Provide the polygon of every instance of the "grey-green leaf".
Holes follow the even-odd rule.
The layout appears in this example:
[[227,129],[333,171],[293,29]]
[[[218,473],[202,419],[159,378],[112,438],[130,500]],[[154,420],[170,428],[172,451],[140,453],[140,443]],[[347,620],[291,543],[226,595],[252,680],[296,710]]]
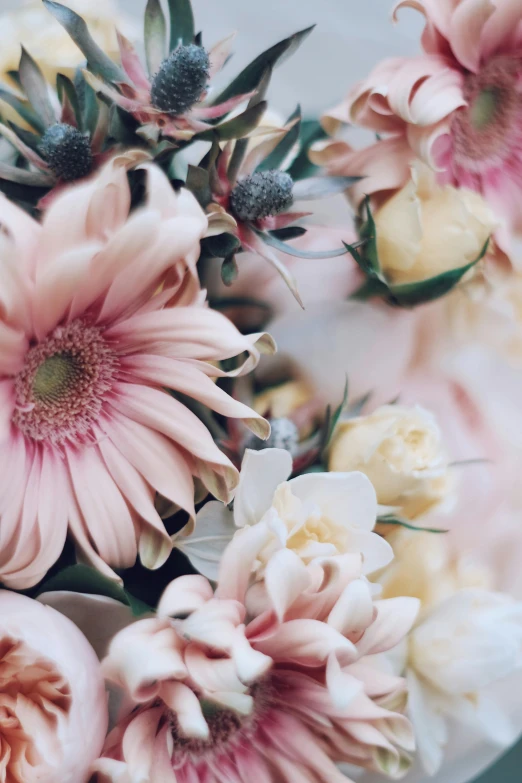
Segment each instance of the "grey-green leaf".
[[13,108],[19,115],[23,119],[35,129],[41,133],[45,132],[46,127],[40,118],[35,113],[32,109],[28,101],[23,100],[8,90],[0,86],[0,100],[2,100]]
[[0,162],[0,178],[12,182],[19,184],[36,187],[52,187],[55,183],[55,179],[51,174],[47,174],[42,171],[30,171],[16,167]]
[[263,171],[276,169],[280,169],[283,164],[297,142],[300,136],[301,114],[301,109],[299,105],[294,113],[290,117],[287,124],[295,123],[275,148],[256,169],[259,171]]
[[190,0],[168,0],[170,19],[170,51],[174,50],[180,42],[185,45],[193,43],[195,32],[194,16]]
[[236,260],[234,255],[231,255],[224,259],[221,268],[221,277],[223,282],[225,286],[231,286],[236,279],[238,274],[238,268]]
[[212,130],[204,131],[193,138],[200,140],[211,141],[217,137],[220,140],[228,140],[244,138],[246,136],[258,126],[261,119],[266,110],[267,105],[264,101],[248,108],[241,114],[216,126]]
[[93,39],[83,18],[65,6],[52,0],[43,0],[44,5],[63,27],[86,57],[89,69],[95,74],[108,81],[117,83],[126,82],[127,78],[123,70],[111,60]]
[[218,97],[214,100],[214,104],[218,104],[238,95],[251,92],[259,87],[261,80],[267,75],[267,69],[271,69],[279,65],[292,55],[313,30],[315,26],[311,26],[281,41],[260,55],[244,69]]
[[260,231],[256,231],[259,237],[268,245],[282,252],[295,257],[311,259],[324,259],[337,257],[348,254],[346,247],[322,251],[308,251],[300,250],[282,241],[271,233],[265,233]]
[[58,73],[56,83],[58,96],[61,104],[63,105],[65,95],[69,103],[75,116],[77,125],[80,130],[83,130],[83,124],[81,111],[77,93],[76,92],[74,85],[68,77],[60,73]]
[[21,83],[25,93],[33,107],[41,118],[45,126],[48,127],[54,124],[58,121],[49,98],[48,85],[44,77],[40,68],[28,52],[22,47],[22,53],[19,66],[19,74]]
[[145,13],[144,30],[146,60],[149,73],[151,76],[156,73],[162,62],[168,56],[167,43],[167,39],[166,20],[159,0],[148,0]]
[[342,193],[361,180],[361,177],[349,177],[321,176],[302,179],[294,184],[293,192],[295,200],[313,200],[322,198],[337,194]]

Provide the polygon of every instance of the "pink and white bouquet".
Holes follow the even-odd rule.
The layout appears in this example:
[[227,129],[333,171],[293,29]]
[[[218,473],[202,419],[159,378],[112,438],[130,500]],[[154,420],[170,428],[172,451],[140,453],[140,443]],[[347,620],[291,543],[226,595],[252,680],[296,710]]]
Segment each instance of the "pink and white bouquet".
[[[234,36],[209,44],[196,26],[190,0],[144,0],[144,33],[108,3],[37,1],[0,19],[0,38],[7,29],[11,48],[0,62],[0,641],[0,783],[381,783],[390,778],[415,783],[469,783],[522,733],[522,491],[522,267],[516,251],[522,222],[522,9],[519,0],[401,0],[393,17],[407,7],[423,14],[422,55],[385,60],[360,85],[338,84],[340,103],[317,120],[290,106],[285,120],[266,103],[273,71],[302,45],[314,50],[310,27],[271,46],[227,83]],[[346,194],[353,218],[342,225],[321,225],[316,200]],[[356,150],[349,139],[353,124],[375,131],[376,142]]]

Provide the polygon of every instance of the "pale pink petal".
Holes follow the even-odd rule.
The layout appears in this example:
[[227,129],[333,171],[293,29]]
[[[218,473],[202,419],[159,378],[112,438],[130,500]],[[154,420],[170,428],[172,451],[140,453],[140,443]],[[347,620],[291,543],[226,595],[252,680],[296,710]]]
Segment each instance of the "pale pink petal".
[[222,69],[232,53],[232,45],[238,33],[234,32],[221,40],[209,49],[210,69],[210,80],[212,80]]
[[193,691],[188,687],[178,682],[168,682],[161,685],[159,693],[160,697],[165,703],[175,714],[181,730],[182,734],[187,737],[198,738],[203,740],[209,738],[209,728],[203,715],[200,703]]
[[40,240],[42,229],[40,225],[23,210],[7,198],[4,194],[0,194],[0,228],[14,244],[19,261],[27,273],[31,273],[34,269],[35,256]]
[[15,394],[13,381],[9,380],[2,380],[0,383],[0,409],[1,413],[0,418],[0,444],[4,443],[9,440],[11,432],[11,419],[15,406]]
[[420,602],[415,598],[403,597],[376,601],[377,616],[374,622],[365,632],[357,646],[360,655],[375,654],[391,649],[409,632],[419,612]]
[[517,29],[520,23],[521,15],[520,3],[516,0],[504,0],[495,4],[495,11],[488,19],[484,25],[480,42],[481,57],[484,61],[492,56],[498,51],[510,48],[510,44],[515,40]]
[[261,437],[267,438],[269,434],[269,425],[262,417],[247,406],[231,397],[205,375],[189,364],[179,361],[159,356],[142,354],[122,360],[122,368],[139,381],[143,381],[175,390],[201,402],[208,408],[226,417],[242,419],[246,426]]
[[332,653],[328,659],[326,670],[326,683],[334,706],[339,709],[343,710],[347,708],[352,700],[363,691],[363,683],[350,673],[350,667],[345,671],[340,665],[336,655]]
[[481,54],[480,41],[483,30],[488,20],[495,12],[495,5],[489,0],[461,0],[455,9],[451,18],[451,25],[448,38],[454,53],[459,62],[469,70],[476,73],[479,69]]
[[375,525],[377,514],[377,498],[372,484],[364,474],[358,472],[346,473],[332,473],[315,473],[305,474],[291,480],[290,485],[293,494],[303,502],[317,505],[325,517],[340,526],[372,531]]
[[[135,779],[146,780],[152,769],[154,754],[154,743],[161,717],[161,709],[150,709],[136,716],[130,723],[125,732],[122,745],[123,755]],[[98,770],[102,768],[97,765]]]
[[145,70],[142,65],[139,57],[132,43],[123,35],[117,30],[117,36],[120,52],[122,65],[125,71],[135,85],[139,88],[145,91],[150,91],[150,83]]
[[263,522],[250,527],[246,527],[238,532],[225,551],[222,558],[216,596],[225,599],[232,599],[243,602],[248,585],[253,565],[259,553],[271,536],[270,532]]
[[354,580],[347,585],[329,614],[327,623],[345,636],[352,634],[358,635],[367,629],[374,620],[374,604],[372,599],[371,590],[368,582],[361,580]]
[[213,596],[213,591],[211,586],[207,579],[199,575],[186,575],[177,578],[170,583],[165,590],[159,602],[157,611],[159,617],[182,617],[195,611],[205,605]]
[[273,555],[268,562],[264,576],[267,595],[279,621],[283,622],[286,612],[294,603],[311,585],[311,577],[301,558],[287,548],[280,550]]
[[137,555],[137,544],[133,521],[128,507],[95,448],[91,447],[75,451],[67,449],[67,460],[71,475],[74,492],[91,537],[98,552],[105,561],[116,568],[127,568],[134,565]]
[[185,661],[190,677],[199,688],[209,693],[224,693],[228,692],[243,693],[248,689],[238,678],[236,668],[232,660],[228,658],[216,658],[206,654],[197,644],[190,644],[185,651]]
[[325,662],[330,654],[335,653],[339,655],[345,664],[351,662],[358,656],[356,648],[352,643],[333,628],[319,621],[304,619],[298,619],[285,622],[268,638],[255,641],[255,648],[280,661],[299,662],[303,665],[316,666]]
[[14,329],[0,320],[0,375],[15,375],[22,369],[25,355],[28,345],[27,338],[23,331]]
[[214,106],[205,106],[197,107],[191,110],[190,116],[200,120],[208,120],[221,117],[237,108],[240,104],[249,100],[255,93],[250,92],[250,93],[241,94]]

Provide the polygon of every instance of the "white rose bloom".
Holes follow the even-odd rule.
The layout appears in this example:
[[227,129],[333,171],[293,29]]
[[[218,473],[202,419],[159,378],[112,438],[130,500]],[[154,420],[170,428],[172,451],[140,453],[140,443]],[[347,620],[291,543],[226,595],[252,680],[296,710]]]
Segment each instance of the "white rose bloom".
[[392,507],[407,519],[414,519],[450,499],[453,482],[446,454],[443,447],[441,433],[435,418],[431,413],[418,406],[412,408],[395,405],[381,406],[370,415],[341,422],[336,431],[329,455],[329,469],[333,471],[359,471],[368,476],[376,491],[379,505]]
[[391,561],[393,554],[391,546],[373,531],[378,510],[375,492],[368,478],[359,472],[343,473],[310,473],[288,480],[292,470],[292,458],[287,451],[279,449],[267,449],[259,452],[247,450],[243,461],[240,480],[234,502],[233,512],[217,501],[207,503],[199,513],[194,534],[184,539],[181,531],[174,544],[188,556],[195,567],[209,579],[217,579],[220,558],[225,547],[234,535],[242,536],[245,528],[256,527],[262,541],[255,569],[257,578],[262,579],[267,564],[274,553],[285,548],[295,552],[306,565],[315,560],[353,553],[362,557],[364,575],[382,568]]

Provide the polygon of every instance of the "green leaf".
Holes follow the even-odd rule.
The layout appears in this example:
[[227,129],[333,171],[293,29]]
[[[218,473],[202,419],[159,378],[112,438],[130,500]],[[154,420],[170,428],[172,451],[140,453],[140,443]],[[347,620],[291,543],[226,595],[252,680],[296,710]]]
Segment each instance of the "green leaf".
[[328,448],[340,418],[347,404],[349,391],[348,377],[346,377],[343,399],[332,415],[330,405],[327,409],[327,414],[323,440],[321,448],[321,452],[323,452]]
[[281,64],[298,49],[301,44],[308,36],[315,27],[311,26],[281,41],[260,55],[244,69],[218,97],[214,100],[213,104],[219,104],[239,95],[251,92],[257,89],[267,72],[267,68],[271,69]]
[[73,83],[68,77],[60,73],[58,73],[56,81],[57,91],[60,102],[63,106],[64,96],[65,96],[69,103],[73,111],[79,129],[83,131],[83,120],[77,93]]
[[257,167],[257,171],[263,171],[280,169],[285,160],[299,139],[301,118],[301,109],[299,105],[287,121],[287,125],[295,121],[295,123],[284,137],[275,148],[269,156]]
[[313,200],[327,197],[344,192],[353,185],[360,181],[362,177],[355,177],[319,176],[299,180],[294,185],[293,193],[295,200]]
[[74,84],[80,109],[82,130],[90,132],[91,138],[97,126],[100,109],[96,93],[93,88],[89,85],[85,79],[81,69],[77,69],[74,79]]
[[299,226],[290,226],[286,227],[269,231],[270,235],[281,241],[289,241],[293,239],[299,238],[307,233],[307,229],[303,227]]
[[91,567],[81,564],[67,567],[43,583],[39,590],[39,594],[54,591],[66,591],[106,596],[129,606],[136,617],[152,612],[152,608],[132,595],[122,586]]
[[295,257],[311,259],[324,259],[337,257],[348,254],[346,247],[322,251],[309,251],[301,250],[287,244],[276,237],[273,232],[266,233],[253,229],[258,236],[268,245],[282,252]]
[[211,256],[217,258],[227,258],[237,252],[240,246],[240,243],[237,237],[230,233],[226,232],[215,236],[208,237],[202,241],[202,248]]
[[190,44],[194,42],[195,29],[194,16],[190,0],[168,0],[170,19],[170,50],[172,51],[177,47],[180,42],[184,44]]
[[200,204],[204,207],[208,205],[212,200],[212,195],[209,180],[209,172],[201,167],[189,165],[186,180],[186,186],[194,195]]
[[430,528],[417,526],[408,523],[403,520],[392,515],[384,515],[377,518],[378,523],[389,525],[398,526],[417,532],[425,532],[435,534],[444,534],[449,532],[449,530],[445,529]]
[[351,300],[360,301],[365,301],[377,297],[386,297],[389,292],[387,285],[383,282],[376,278],[369,277],[350,297]]
[[411,307],[437,299],[450,292],[466,273],[474,267],[485,255],[488,249],[490,239],[488,239],[477,259],[466,265],[457,269],[451,270],[425,280],[408,284],[398,285],[397,286],[389,285],[389,291],[391,296],[392,302],[404,307]]
[[39,155],[40,155],[39,149],[40,137],[26,129],[19,126],[13,122],[8,122],[7,124],[20,139],[27,146]]
[[375,223],[371,209],[370,200],[370,196],[365,196],[364,207],[366,211],[366,220],[362,225],[359,232],[361,240],[367,240],[364,249],[364,254],[367,267],[369,273],[381,279],[382,278],[378,256],[377,243],[377,232]]
[[4,88],[0,87],[0,100],[2,100],[13,108],[19,115],[22,118],[36,130],[43,134],[47,128],[44,123],[32,109],[29,102],[18,97],[15,94]]
[[49,127],[57,122],[57,118],[53,109],[49,96],[48,85],[39,67],[22,45],[22,53],[19,66],[19,76],[25,93],[34,109],[41,118],[45,126]]
[[145,12],[144,27],[145,51],[148,70],[151,76],[157,72],[164,59],[168,56],[167,45],[167,41],[166,20],[161,5],[160,0],[148,0]]
[[316,175],[320,171],[320,167],[312,163],[308,156],[309,151],[312,145],[317,141],[327,138],[327,134],[317,120],[305,120],[301,122],[301,130],[299,142],[300,150],[288,171],[292,178],[296,181]]
[[223,282],[226,287],[231,286],[236,279],[238,274],[238,268],[236,260],[234,255],[231,255],[224,259],[221,268],[221,277]]
[[52,0],[42,0],[45,6],[55,18],[64,28],[72,39],[83,53],[87,60],[89,69],[95,74],[108,81],[119,83],[128,81],[124,71],[111,60],[96,43],[92,37],[84,20],[72,10],[63,5]]
[[266,110],[267,105],[264,101],[256,105],[249,107],[241,114],[216,126],[212,129],[198,134],[194,136],[194,140],[203,141],[211,141],[216,138],[219,140],[227,140],[240,139],[246,136],[258,126],[261,119]]

